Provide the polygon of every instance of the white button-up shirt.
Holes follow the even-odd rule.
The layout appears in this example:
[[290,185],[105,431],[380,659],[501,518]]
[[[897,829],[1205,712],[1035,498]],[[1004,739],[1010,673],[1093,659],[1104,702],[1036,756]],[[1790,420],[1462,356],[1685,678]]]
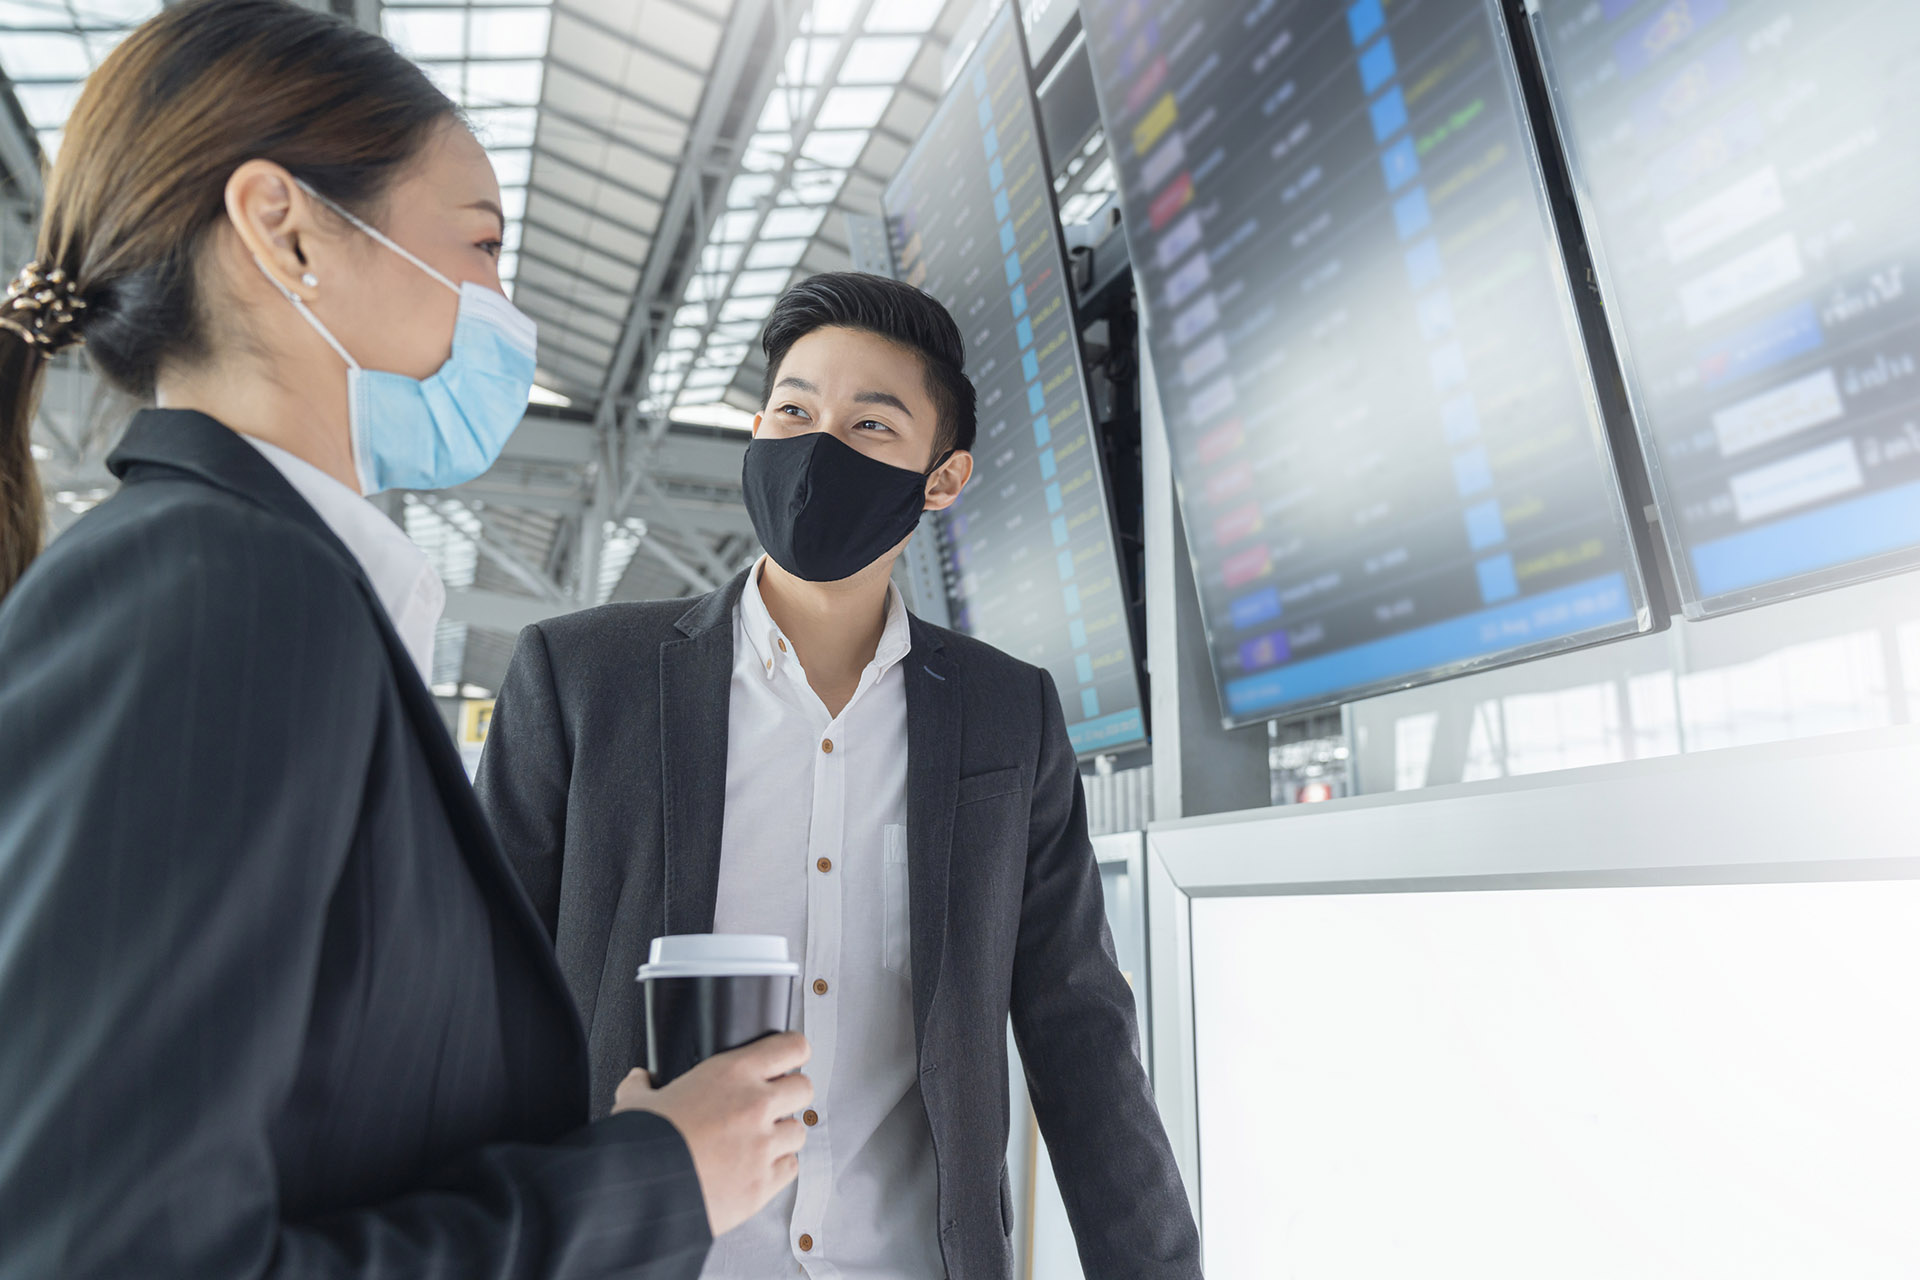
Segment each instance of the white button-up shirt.
[[907,738],[905,681],[900,665],[910,649],[907,613],[898,590],[889,587],[884,631],[851,699],[836,718],[812,689],[791,644],[765,609],[755,567],[736,610],[724,821],[714,931],[784,935],[801,966],[794,1023],[811,1041],[810,1075],[816,1090],[797,1180],[750,1221],[716,1240],[701,1276],[721,1280],[760,1280],[801,1274],[816,1280],[935,1280],[944,1275],[937,1231],[937,1177],[930,1130],[918,1084],[911,998],[906,824]]
[[396,524],[353,489],[291,453],[261,439],[242,434],[305,499],[360,564],[425,682],[430,683],[435,633],[446,604],[445,587],[422,550]]

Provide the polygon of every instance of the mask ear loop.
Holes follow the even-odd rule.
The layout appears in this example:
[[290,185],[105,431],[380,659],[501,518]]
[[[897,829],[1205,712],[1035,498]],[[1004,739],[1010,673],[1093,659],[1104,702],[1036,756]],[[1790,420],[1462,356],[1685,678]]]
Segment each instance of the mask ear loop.
[[371,225],[318,192],[303,180],[295,178],[295,182],[312,199],[331,210],[376,241],[407,260],[457,295],[461,295],[462,289],[442,273]]
[[362,368],[345,348],[315,316],[304,301],[274,276],[255,255],[254,261],[264,277],[288,300],[302,317],[344,361],[351,370],[358,371]]

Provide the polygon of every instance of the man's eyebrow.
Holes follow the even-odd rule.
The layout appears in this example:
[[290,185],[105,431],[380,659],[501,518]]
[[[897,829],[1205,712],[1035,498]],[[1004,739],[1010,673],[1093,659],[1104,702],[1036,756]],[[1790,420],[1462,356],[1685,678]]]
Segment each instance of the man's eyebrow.
[[910,418],[914,415],[898,397],[886,392],[868,390],[856,393],[853,397],[854,403],[867,404],[878,404],[893,407]]
[[808,393],[817,393],[817,387],[800,377],[790,375],[780,379],[775,387],[791,386]]

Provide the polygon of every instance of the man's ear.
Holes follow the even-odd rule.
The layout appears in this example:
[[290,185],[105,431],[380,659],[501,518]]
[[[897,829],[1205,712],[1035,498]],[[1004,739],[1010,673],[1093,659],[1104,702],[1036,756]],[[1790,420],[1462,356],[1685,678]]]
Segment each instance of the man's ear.
[[757,438],[763,419],[763,413],[756,413],[752,420],[750,432],[752,438]]
[[973,470],[973,458],[969,451],[954,451],[930,478],[926,488],[925,510],[939,511],[950,507],[959,497]]

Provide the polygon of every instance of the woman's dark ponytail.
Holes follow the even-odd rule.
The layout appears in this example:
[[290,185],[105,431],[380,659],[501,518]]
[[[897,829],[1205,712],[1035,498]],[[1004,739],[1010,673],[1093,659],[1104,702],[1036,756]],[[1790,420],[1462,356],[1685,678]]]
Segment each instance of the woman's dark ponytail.
[[31,452],[31,427],[44,375],[44,357],[22,335],[10,329],[0,328],[0,599],[11,588],[41,549],[44,533],[44,510],[36,464]]

